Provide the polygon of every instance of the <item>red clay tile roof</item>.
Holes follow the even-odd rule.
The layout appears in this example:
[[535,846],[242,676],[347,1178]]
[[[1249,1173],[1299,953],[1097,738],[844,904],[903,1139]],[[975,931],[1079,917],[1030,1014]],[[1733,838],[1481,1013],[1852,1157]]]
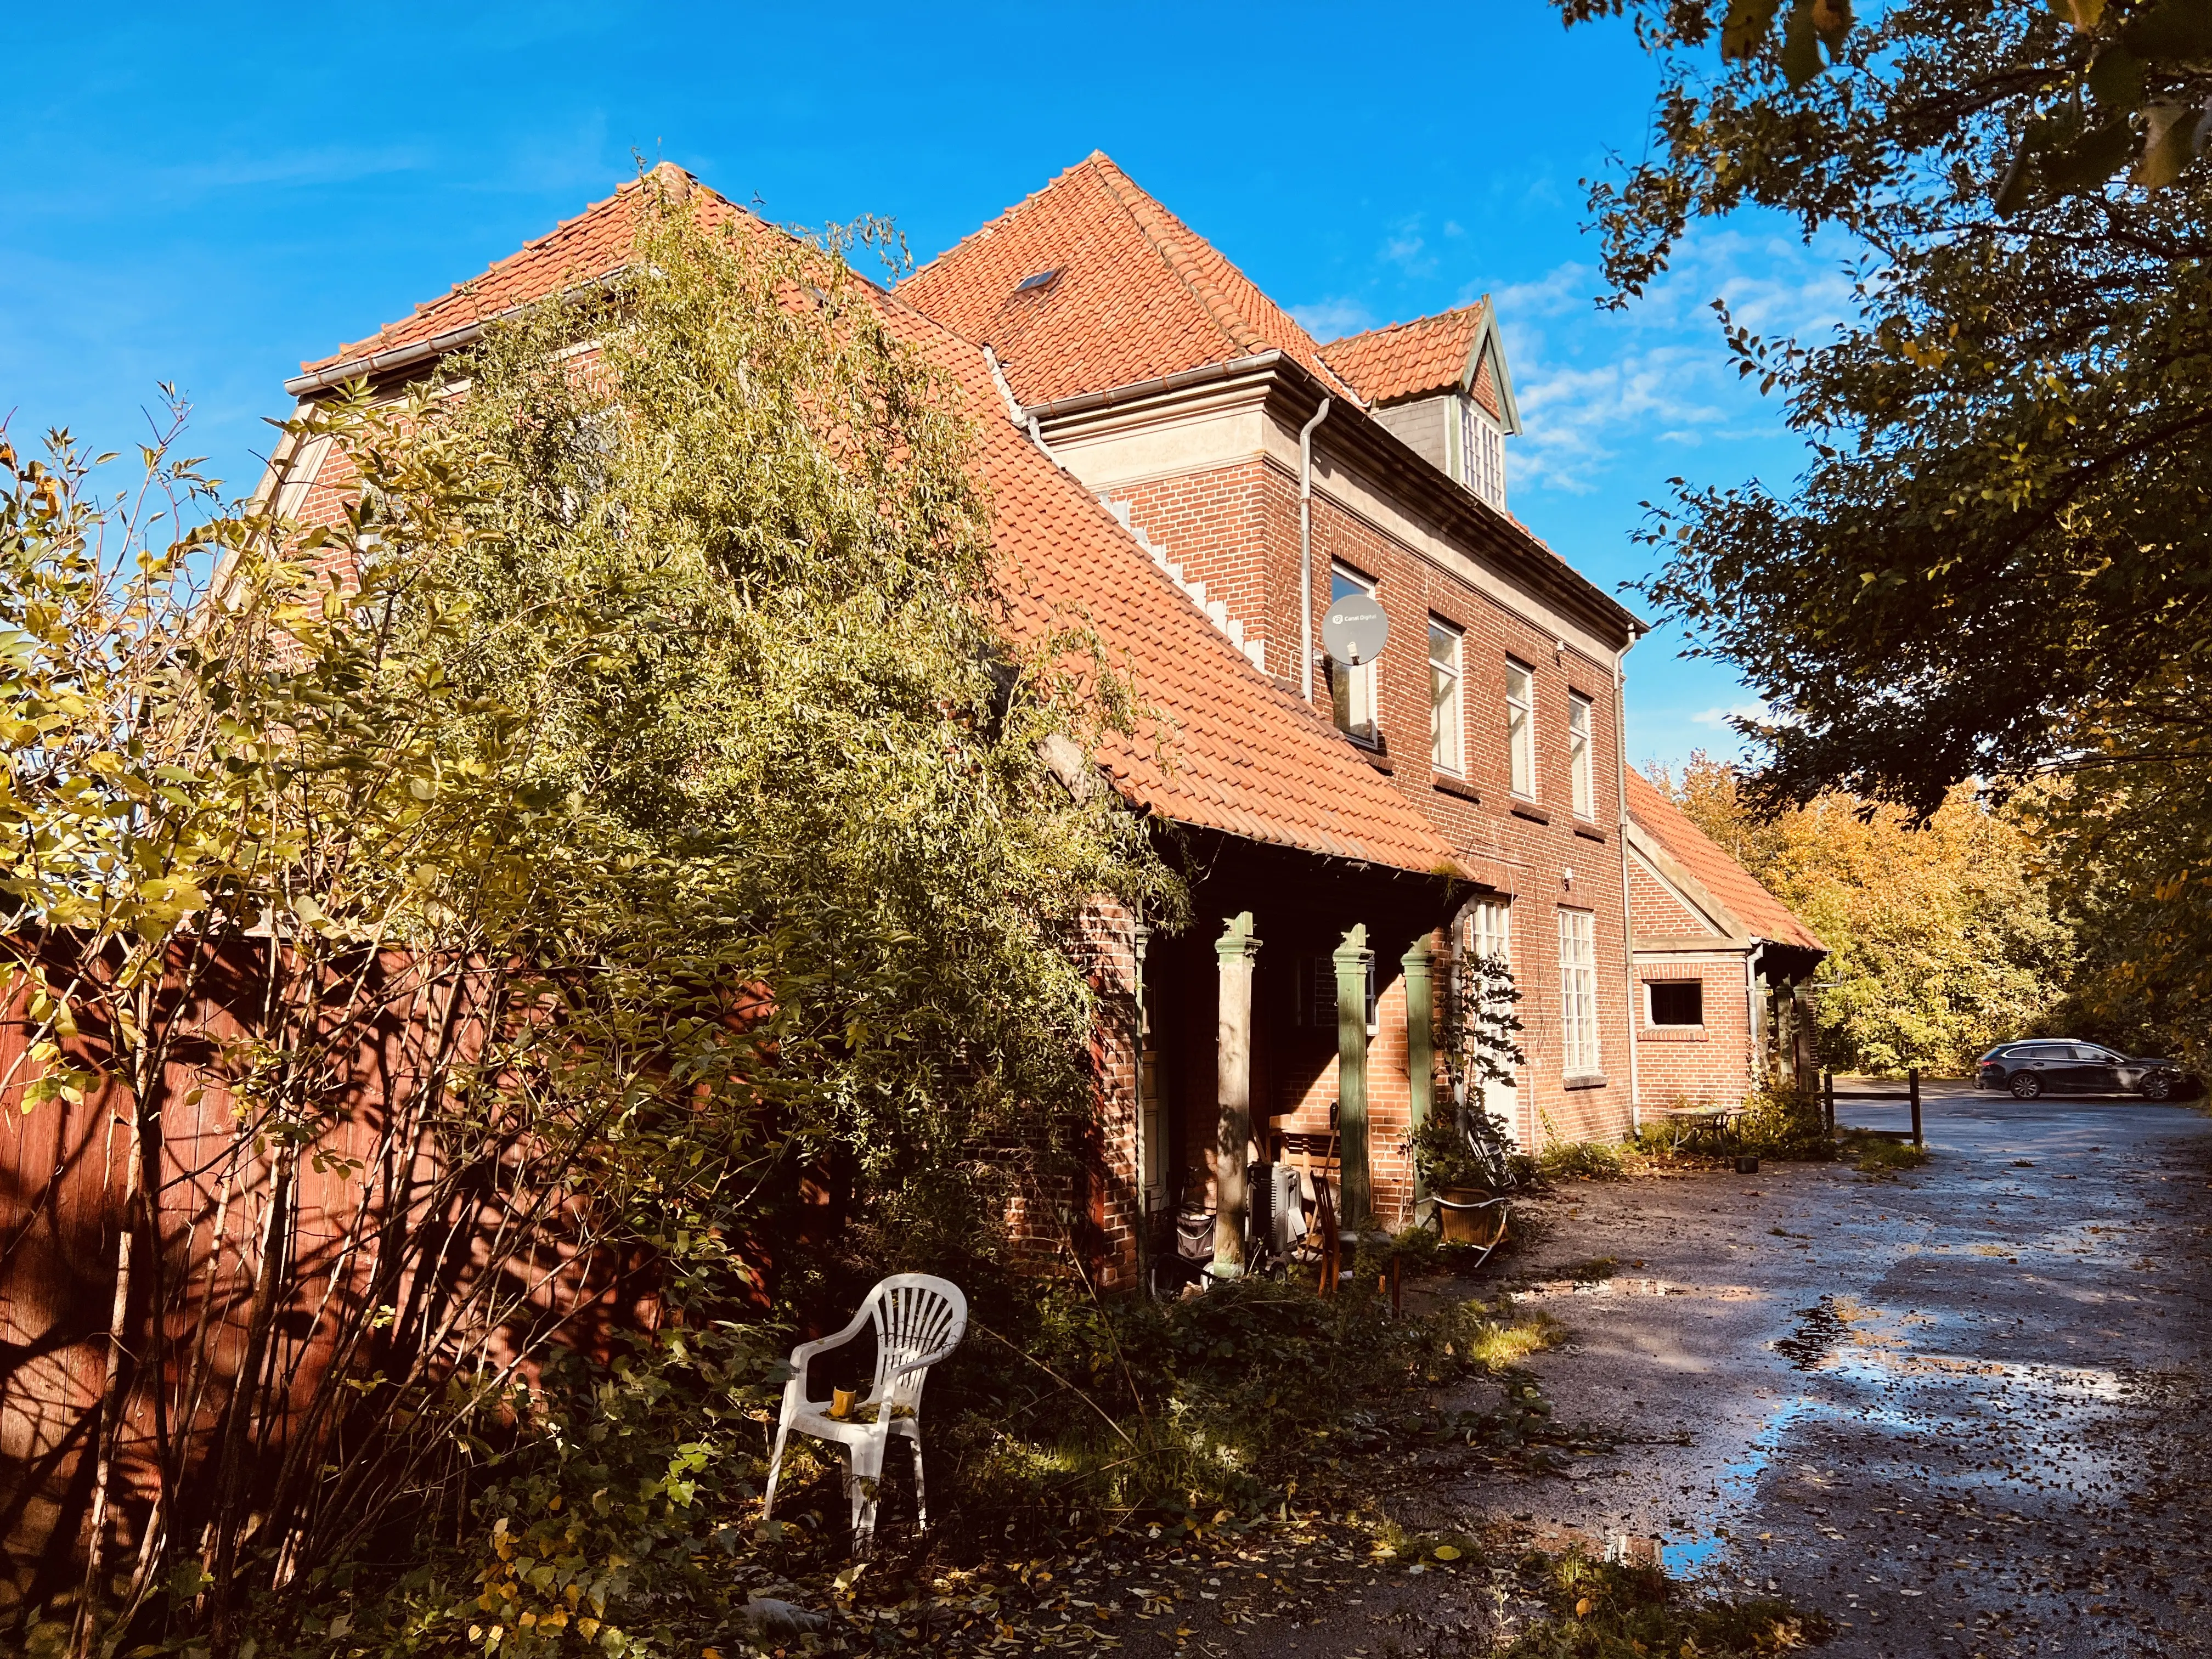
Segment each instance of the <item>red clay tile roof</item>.
[[1826,945],[1741,866],[1703,832],[1679,807],[1640,773],[1632,769],[1626,775],[1630,817],[1732,912],[1735,921],[1754,937],[1824,952]]
[[[1359,403],[1360,397],[1328,367],[1312,337],[1225,258],[1139,187],[1103,153],[1096,152],[911,275],[898,287],[899,296],[962,337],[994,349],[1020,401],[1035,405],[1083,392],[1103,391],[1276,349],[1292,357],[1328,386]],[[1059,273],[1050,283],[1024,291],[1021,283],[1049,270]]]
[[[1380,405],[1414,397],[1459,390],[1490,301],[1486,296],[1475,303],[1445,313],[1342,338],[1320,347],[1322,359],[1370,404]],[[1487,361],[1480,365],[1474,391],[1478,400],[1495,418],[1500,411]]]
[[[1258,671],[1073,476],[1062,471],[1010,422],[979,348],[897,300],[869,287],[896,332],[915,342],[962,390],[978,435],[976,464],[993,506],[993,538],[1015,634],[1033,638],[1072,623],[1087,623],[1161,726],[1107,744],[1097,757],[1125,795],[1172,820],[1249,839],[1413,872],[1462,871],[1453,852],[1416,808],[1361,757],[1334,726]],[[631,248],[633,184],[512,258],[343,356],[430,338],[476,317],[520,305],[620,267]],[[680,174],[702,221],[737,222],[781,234]]]
[[[302,364],[303,370],[313,370],[417,343],[617,270],[629,256],[634,235],[630,209],[641,202],[641,179],[623,183],[612,197],[591,204],[580,214],[434,300],[417,306],[411,316],[387,325],[369,337],[343,346],[331,357]],[[653,170],[653,176],[679,191],[690,188],[690,176],[669,161]],[[702,195],[732,212],[740,211],[709,191]]]

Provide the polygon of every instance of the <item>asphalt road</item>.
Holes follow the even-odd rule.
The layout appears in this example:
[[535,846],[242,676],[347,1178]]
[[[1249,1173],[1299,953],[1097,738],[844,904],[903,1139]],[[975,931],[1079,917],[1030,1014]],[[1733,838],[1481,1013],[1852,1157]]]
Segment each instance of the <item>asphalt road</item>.
[[[2212,1241],[2212,1121],[2193,1108],[2115,1098],[2020,1102],[1951,1086],[1929,1088],[1924,1121],[1933,1161],[1896,1179],[1875,1181],[1843,1166],[1769,1164],[1758,1176],[1704,1176],[1571,1186],[1549,1206],[1553,1233],[1512,1270],[1574,1334],[1569,1346],[1534,1362],[1562,1419],[1634,1429],[1645,1441],[1577,1464],[1575,1480],[1469,1483],[1431,1494],[1437,1511],[1471,1513],[1550,1539],[1660,1557],[1669,1570],[1727,1590],[1776,1590],[1837,1620],[1833,1656],[2212,1655],[2212,1570],[2203,1546],[2212,1442],[2206,1411]],[[1572,1262],[1607,1255],[1623,1263],[1614,1278],[1592,1288],[1549,1279]],[[1848,1106],[1844,1122],[1901,1127],[1903,1108]]]

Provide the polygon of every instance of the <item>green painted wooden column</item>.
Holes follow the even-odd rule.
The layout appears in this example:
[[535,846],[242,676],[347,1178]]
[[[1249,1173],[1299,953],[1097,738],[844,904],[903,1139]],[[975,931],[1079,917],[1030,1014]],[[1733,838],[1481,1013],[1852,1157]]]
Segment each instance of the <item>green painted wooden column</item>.
[[1250,1132],[1251,1018],[1253,972],[1260,941],[1253,935],[1254,916],[1248,910],[1230,920],[1216,943],[1218,961],[1216,1219],[1214,1231],[1212,1273],[1219,1278],[1237,1278],[1244,1265],[1244,1231],[1249,1202],[1247,1171]]
[[1339,1033],[1339,1128],[1340,1135],[1341,1224],[1348,1230],[1364,1231],[1373,1224],[1368,1121],[1366,993],[1373,953],[1367,948],[1366,929],[1362,923],[1349,930],[1333,955],[1337,986]]
[[[1401,958],[1406,994],[1407,1070],[1411,1103],[1411,1132],[1418,1133],[1431,1111],[1434,1096],[1434,1052],[1433,946],[1431,939],[1423,937]],[[1417,1206],[1430,1196],[1416,1165],[1414,1194]]]

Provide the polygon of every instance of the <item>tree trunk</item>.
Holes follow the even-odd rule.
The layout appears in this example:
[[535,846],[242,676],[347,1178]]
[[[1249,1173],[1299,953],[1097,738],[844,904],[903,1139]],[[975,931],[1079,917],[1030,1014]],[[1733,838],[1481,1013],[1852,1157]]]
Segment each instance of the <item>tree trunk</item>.
[[131,1270],[142,1191],[139,1114],[136,1103],[126,1120],[129,1138],[125,1159],[126,1184],[108,1331],[108,1356],[94,1437],[95,1467],[82,1593],[75,1622],[72,1646],[73,1659],[92,1659],[97,1649],[100,1574],[104,1561],[108,1506],[117,1447],[120,1436],[119,1411],[125,1350],[125,1327],[131,1288]]
[[247,1459],[246,1453],[276,1307],[280,1261],[284,1255],[295,1152],[288,1147],[279,1152],[270,1181],[270,1201],[251,1308],[247,1344],[225,1413],[216,1466],[219,1489],[214,1511],[214,1558],[210,1593],[210,1659],[234,1659],[240,1637],[234,1593]]

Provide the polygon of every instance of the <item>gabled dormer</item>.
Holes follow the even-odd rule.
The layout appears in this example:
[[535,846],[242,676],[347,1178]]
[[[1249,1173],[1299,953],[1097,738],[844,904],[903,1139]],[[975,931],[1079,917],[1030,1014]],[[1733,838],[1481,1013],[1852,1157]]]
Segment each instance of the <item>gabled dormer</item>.
[[1504,439],[1522,430],[1493,310],[1486,296],[1468,307],[1338,340],[1320,349],[1324,362],[1366,399],[1380,422],[1420,454],[1502,512],[1507,508]]

